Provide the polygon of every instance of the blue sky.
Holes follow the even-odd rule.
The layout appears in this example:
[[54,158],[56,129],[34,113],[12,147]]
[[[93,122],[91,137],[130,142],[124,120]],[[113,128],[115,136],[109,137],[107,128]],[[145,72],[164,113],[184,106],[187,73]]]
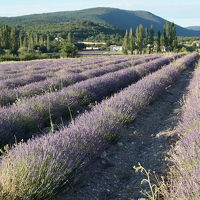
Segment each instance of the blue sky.
[[16,16],[28,14],[49,12],[60,11],[77,10],[86,8],[97,7],[112,7],[130,10],[147,10],[168,20],[173,21],[177,24],[184,26],[200,25],[200,0],[125,0],[98,0],[100,1],[94,0],[59,0],[55,1],[45,0],[7,0],[5,1],[1,0],[0,9],[0,16]]

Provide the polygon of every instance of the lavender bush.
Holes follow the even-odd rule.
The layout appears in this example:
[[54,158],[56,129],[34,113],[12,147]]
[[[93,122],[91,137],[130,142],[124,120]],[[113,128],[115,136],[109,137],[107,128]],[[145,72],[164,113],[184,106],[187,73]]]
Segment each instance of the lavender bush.
[[169,173],[170,181],[171,182],[169,190],[165,190],[161,191],[167,199],[180,200],[196,200],[200,199],[200,66],[195,71],[192,79],[188,88],[188,93],[186,97],[185,104],[183,107],[182,119],[178,127],[177,126],[177,131],[180,135],[180,139],[174,148],[171,153],[171,160],[173,164]]
[[50,116],[53,121],[60,120],[56,122],[59,123],[61,118],[70,118],[69,106],[72,114],[76,114],[78,111],[82,110],[89,104],[96,101],[100,101],[107,96],[111,95],[112,93],[116,92],[122,88],[126,87],[136,81],[140,78],[151,72],[155,71],[164,65],[168,63],[175,57],[180,55],[176,55],[174,56],[165,58],[161,58],[157,60],[146,63],[106,74],[102,76],[82,81],[66,88],[60,91],[30,98],[31,99],[24,99],[18,104],[13,105],[7,108],[0,109],[0,147],[9,143],[12,143],[17,140],[29,138],[32,136],[33,132],[39,131],[47,126],[50,126]]
[[5,80],[1,80],[0,83],[0,89],[5,88],[13,88],[25,85],[29,83],[34,82],[40,81],[46,79],[46,76],[44,75],[28,75],[22,78],[14,78]]
[[197,55],[192,55],[186,57],[179,63],[169,65],[154,73],[146,77],[117,94],[94,107],[90,112],[86,112],[75,119],[69,126],[54,134],[49,134],[42,137],[29,140],[27,143],[20,143],[10,151],[2,157],[0,168],[0,185],[4,198],[21,199],[51,199],[62,190],[64,186],[71,185],[77,172],[85,167],[90,160],[94,159],[96,155],[117,138],[121,136],[120,131],[125,124],[134,120],[141,111],[150,103],[155,100],[157,96],[164,92],[166,87],[172,84],[184,68],[191,64],[195,59]]
[[68,73],[59,77],[54,77],[43,81],[37,82],[32,83],[24,86],[13,89],[9,89],[7,88],[0,90],[0,106],[5,106],[14,103],[16,100],[24,98],[29,98],[32,96],[38,95],[43,93],[52,92],[60,90],[64,87],[66,87],[77,82],[98,76],[100,76],[107,73],[112,72],[128,67],[143,63],[160,57],[159,55],[154,55],[156,56],[152,56],[144,58],[136,59],[132,61],[125,61],[111,64],[97,68],[91,69],[89,69],[83,72],[78,74],[74,73]]

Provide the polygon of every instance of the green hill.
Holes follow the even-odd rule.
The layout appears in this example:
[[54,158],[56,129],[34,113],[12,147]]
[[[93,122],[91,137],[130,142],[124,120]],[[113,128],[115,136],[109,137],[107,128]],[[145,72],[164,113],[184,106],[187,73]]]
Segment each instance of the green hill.
[[[65,22],[83,21],[89,21],[97,23],[102,23],[111,25],[124,30],[133,27],[133,29],[140,24],[143,24],[146,28],[153,24],[156,31],[162,30],[166,20],[149,12],[143,11],[132,11],[124,10],[113,8],[108,8],[101,7],[97,8],[94,8],[75,11],[71,11],[59,12],[39,14],[30,15],[15,17],[0,17],[0,23],[6,23],[12,25],[20,25],[33,26],[47,24],[53,24]],[[200,36],[200,31],[196,31],[187,29],[177,25],[177,36]]]
[[43,34],[47,34],[54,38],[59,35],[60,36],[64,38],[66,38],[68,33],[71,32],[76,39],[80,41],[81,40],[89,39],[90,40],[105,40],[109,39],[110,41],[114,36],[115,40],[119,40],[124,36],[125,32],[125,31],[111,25],[102,23],[98,23],[89,21],[73,21],[71,22],[62,22],[50,24],[46,24],[26,25],[18,25],[17,27],[19,30],[36,32]]

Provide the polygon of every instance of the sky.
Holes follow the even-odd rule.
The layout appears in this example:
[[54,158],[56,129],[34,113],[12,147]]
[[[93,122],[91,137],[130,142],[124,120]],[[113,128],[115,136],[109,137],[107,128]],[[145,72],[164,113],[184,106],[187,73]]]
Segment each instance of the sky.
[[79,10],[82,9],[96,7],[111,7],[129,10],[144,10],[149,11],[159,16],[175,23],[184,27],[197,25],[200,26],[200,14],[199,10],[200,6],[200,0],[125,0],[90,0],[46,0],[0,0],[0,17],[11,16],[17,16],[31,14],[61,11]]

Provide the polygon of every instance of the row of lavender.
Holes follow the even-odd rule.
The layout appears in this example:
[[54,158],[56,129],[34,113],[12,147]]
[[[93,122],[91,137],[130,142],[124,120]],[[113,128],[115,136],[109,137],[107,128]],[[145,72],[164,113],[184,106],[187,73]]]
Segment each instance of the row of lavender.
[[[87,69],[104,64],[115,63],[117,59],[118,61],[120,60],[124,61],[128,59],[134,58],[140,56],[135,56],[129,57],[131,56],[121,57],[112,56],[110,57],[104,57],[89,59],[81,62],[78,59],[74,60],[68,59],[70,60],[43,61],[38,62],[32,65],[28,65],[28,63],[18,63],[10,64],[9,68],[10,67],[13,66],[13,70],[11,72],[6,66],[2,67],[0,66],[1,67],[0,74],[0,80],[2,80],[14,78],[18,78],[29,75],[46,74],[46,76],[53,76],[54,74],[61,73],[66,71],[73,72],[79,72],[83,69]],[[14,66],[17,65],[18,67]]]
[[182,62],[175,63],[167,66],[156,72],[146,77],[117,94],[96,106],[90,111],[78,116],[69,126],[54,134],[50,134],[30,140],[26,143],[20,143],[2,157],[0,168],[0,184],[2,198],[23,199],[50,199],[60,192],[63,188],[72,184],[78,172],[90,163],[104,148],[108,146],[114,141],[121,136],[120,131],[124,125],[134,120],[137,116],[146,106],[152,102],[170,85],[177,79],[182,70],[189,66],[196,60],[197,53],[183,58]]
[[[9,143],[11,143],[17,140],[30,138],[34,132],[40,131],[42,129],[48,126],[50,126],[51,120],[56,121],[56,123],[60,123],[64,119],[69,119],[72,114],[76,114],[81,111],[92,102],[99,101],[108,96],[131,84],[147,74],[151,72],[155,71],[172,60],[172,56],[171,58],[160,58],[154,61],[131,67],[114,72],[108,73],[102,76],[93,78],[77,83],[57,92],[49,93],[27,99],[22,99],[22,101],[18,103],[6,108],[2,108],[0,111],[0,147]],[[179,57],[179,55],[175,55],[174,57]]]
[[108,59],[105,57],[99,57],[95,59],[95,62],[93,58],[83,59],[84,58],[74,59],[66,59],[50,60],[34,61],[20,62],[5,64],[0,64],[0,74],[9,75],[11,75],[17,73],[33,71],[41,70],[45,68],[45,69],[50,67],[48,66],[52,66],[53,68],[57,66],[72,66],[75,64],[81,64],[83,63],[87,65],[88,64],[94,64],[102,61],[106,61]]
[[50,77],[51,76],[55,75],[69,71],[70,72],[79,72],[85,69],[89,69],[91,68],[100,66],[106,64],[111,64],[121,60],[121,61],[125,61],[132,58],[134,58],[137,56],[129,57],[131,56],[127,56],[123,58],[112,57],[109,59],[102,58],[101,60],[97,58],[97,59],[90,60],[84,63],[80,63],[78,60],[71,62],[66,62],[66,60],[59,60],[59,62],[48,62],[48,66],[47,64],[44,60],[44,62],[40,62],[40,66],[39,66],[35,69],[31,69],[31,66],[29,66],[23,70],[23,65],[22,65],[20,70],[15,70],[11,73],[13,74],[7,74],[7,76],[4,72],[2,76],[1,74],[1,80],[5,79],[10,78],[22,77],[28,75],[41,74],[45,74]]
[[[87,70],[81,73],[67,73],[67,74],[60,77],[56,77],[42,81],[36,82],[20,87],[13,89],[9,89],[7,88],[0,90],[0,106],[5,106],[12,103],[16,102],[17,99],[28,98],[33,97],[31,96],[39,95],[44,93],[48,93],[60,90],[64,87],[66,87],[72,84],[95,77],[100,76],[107,73],[117,71],[121,69],[129,67],[143,63],[161,57],[156,55],[155,56],[151,56],[133,60],[134,61],[130,61],[128,60],[123,62],[119,62],[114,64],[110,64],[103,67],[96,68]],[[177,57],[173,56],[169,58],[169,60]],[[182,56],[180,55],[182,54],[178,55],[176,56]]]
[[[103,56],[104,57],[95,57],[79,58],[73,58],[61,59],[57,59],[51,60],[53,59],[47,60],[33,61],[19,62],[9,63],[4,64],[0,64],[0,74],[12,74],[25,71],[29,71],[36,70],[34,71],[40,70],[45,68],[49,68],[49,66],[52,66],[53,68],[59,65],[60,66],[71,66],[79,64],[80,65],[97,64],[103,62],[109,61],[111,59],[115,60],[116,58],[121,59],[125,58],[123,57],[125,56],[111,56],[107,57]],[[128,56],[131,57],[133,56]]]
[[180,135],[181,139],[180,139],[171,153],[171,160],[174,165],[170,171],[170,190],[162,191],[166,199],[181,200],[196,200],[200,199],[200,65],[195,71],[193,78],[190,83],[188,90],[189,90],[185,100],[185,104],[183,108],[182,120],[177,128],[177,131]]
[[[93,63],[89,64],[89,66],[85,64],[84,66],[79,66],[81,65],[77,63],[76,66],[66,66],[66,67],[58,65],[58,66],[51,69],[52,66],[49,66],[49,68],[43,69],[41,70],[46,70],[41,73],[41,71],[40,71],[35,74],[31,74],[31,73],[23,75],[19,77],[15,78],[10,78],[2,80],[0,80],[0,89],[3,88],[13,88],[25,85],[30,83],[35,82],[42,80],[44,80],[48,78],[55,77],[62,75],[62,74],[80,72],[86,70],[103,66],[109,64],[115,64],[123,62],[125,62],[131,58],[122,58],[124,59],[120,59],[114,60],[110,62],[101,63],[94,65]],[[41,68],[43,67],[41,66],[40,66]],[[81,67],[81,71],[80,69]]]

